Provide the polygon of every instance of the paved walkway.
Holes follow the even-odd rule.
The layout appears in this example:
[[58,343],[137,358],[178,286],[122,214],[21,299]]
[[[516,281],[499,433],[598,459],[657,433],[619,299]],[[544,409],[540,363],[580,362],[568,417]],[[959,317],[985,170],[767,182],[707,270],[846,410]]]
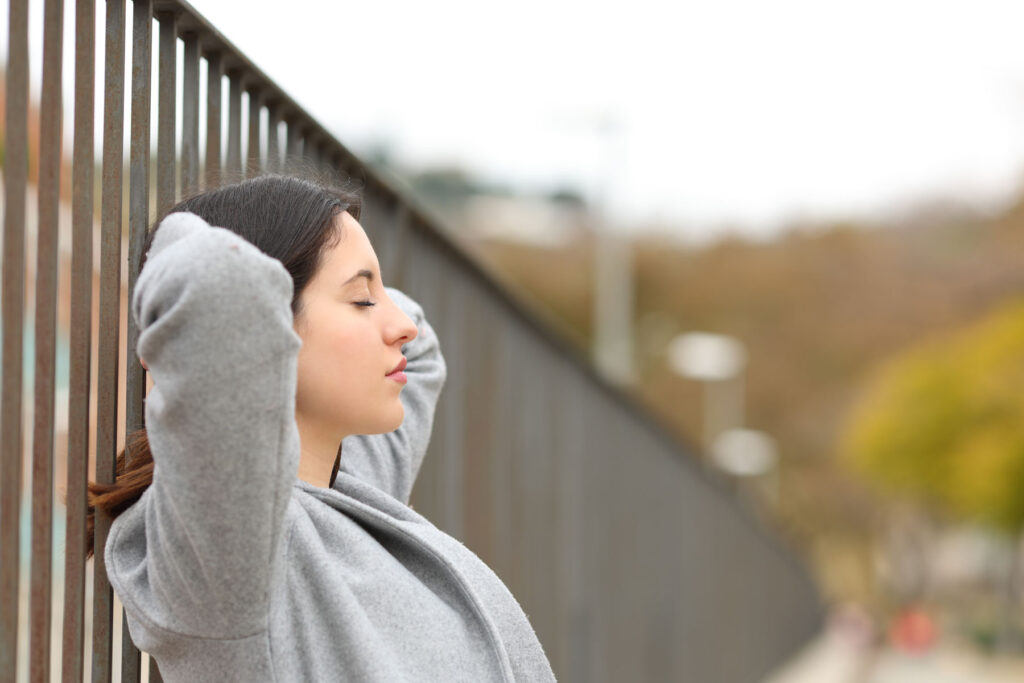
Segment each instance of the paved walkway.
[[793,659],[762,683],[1021,683],[1024,679],[1024,658],[987,657],[971,651],[939,646],[924,654],[914,655],[899,652],[888,648],[876,649],[866,644],[862,637],[847,630],[832,627],[813,641]]

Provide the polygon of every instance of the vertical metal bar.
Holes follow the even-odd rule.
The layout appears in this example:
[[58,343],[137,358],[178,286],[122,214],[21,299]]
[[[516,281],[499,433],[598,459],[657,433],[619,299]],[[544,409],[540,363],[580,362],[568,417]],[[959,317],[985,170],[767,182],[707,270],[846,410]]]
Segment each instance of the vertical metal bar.
[[207,188],[218,186],[221,166],[222,81],[221,54],[216,52],[206,54],[208,75],[207,84],[207,112],[205,174],[205,183]]
[[304,155],[307,162],[310,166],[318,174],[322,173],[321,143],[319,135],[315,133],[308,134],[304,140],[303,149]]
[[[150,186],[152,67],[152,0],[133,0],[133,46],[130,148],[129,225],[129,300],[133,293],[139,270],[143,247],[150,220]],[[145,372],[135,356],[139,333],[133,316],[128,315],[128,350],[126,398],[126,432],[130,433],[144,427]]]
[[[121,217],[123,161],[125,39],[125,0],[106,0],[105,90],[101,214],[102,225],[97,386],[96,482],[114,483],[117,436],[120,299]],[[112,592],[106,576],[103,551],[111,520],[96,510],[94,521],[93,660],[92,668],[93,681],[109,681],[111,672],[112,640]]]
[[249,96],[249,106],[248,129],[246,175],[252,176],[260,174],[260,132],[261,100],[260,91],[256,88],[252,88],[248,90]]
[[276,172],[280,169],[281,165],[279,132],[280,116],[280,108],[278,102],[269,102],[267,105],[268,117],[267,144],[266,148],[267,152],[266,169],[270,172]]
[[63,624],[62,681],[81,681],[83,677],[83,656],[85,581],[86,483],[89,455],[92,314],[93,230],[94,105],[95,89],[95,0],[76,0],[75,21],[75,86],[72,191],[72,230],[70,362],[68,405],[68,446],[66,462],[66,509],[65,582]]
[[290,169],[298,162],[302,154],[302,125],[297,121],[293,119],[287,121],[286,144],[286,167]]
[[[133,0],[133,33],[130,141],[129,234],[129,302],[133,293],[149,219],[151,117],[152,25],[152,0]],[[139,332],[133,317],[129,314],[127,332],[126,389],[126,433],[142,427],[144,422],[143,403],[145,392],[145,373],[135,356]],[[122,621],[122,646],[121,681],[134,683],[139,680],[141,656],[129,635],[126,616]],[[112,613],[112,595],[100,555],[96,557],[95,614],[101,614],[105,624],[109,624]],[[102,653],[98,653],[94,638],[93,682],[111,680],[111,634],[108,627]],[[114,461],[110,460],[100,467],[101,458],[106,458],[111,451],[97,451],[97,482],[102,477],[114,482]],[[110,523],[109,517],[97,514],[97,529],[102,528],[104,542]]]
[[51,584],[52,572],[52,498],[53,484],[57,279],[58,257],[58,228],[62,131],[62,82],[63,0],[46,0],[44,8],[43,79],[40,107],[40,132],[37,263],[35,297],[35,349],[32,487],[31,575],[29,674],[32,682],[48,681],[50,677]]
[[320,162],[325,171],[331,174],[336,174],[340,171],[335,163],[333,151],[330,140],[324,139],[321,142],[319,150]]
[[347,177],[347,174],[345,160],[345,155],[339,150],[334,153],[331,160],[331,166],[335,175],[342,180]]
[[396,210],[395,229],[389,234],[387,243],[389,253],[387,257],[390,276],[396,287],[404,288],[408,270],[407,262],[409,237],[409,230],[411,219],[409,208],[405,203],[399,203]]
[[[129,297],[133,294],[150,219],[150,185],[152,70],[152,0],[133,0],[133,42],[131,122],[130,139],[129,238]],[[144,426],[145,371],[135,357],[139,332],[132,316],[128,315],[128,352],[126,398],[126,431],[130,433]]]
[[316,147],[316,160],[318,168],[321,173],[329,173],[331,170],[331,164],[328,152],[328,146],[326,141],[322,137],[318,139]]
[[181,193],[186,196],[197,190],[199,185],[199,46],[197,34],[188,31],[183,37],[184,50],[181,170]]
[[4,187],[4,230],[2,312],[3,331],[2,364],[2,411],[0,415],[0,553],[0,682],[13,683],[16,670],[18,630],[20,525],[23,441],[22,428],[24,281],[25,275],[25,196],[28,161],[27,130],[28,94],[28,0],[9,0],[8,57],[6,73]]
[[228,73],[229,81],[229,97],[228,136],[225,169],[226,175],[232,180],[240,179],[242,171],[241,163],[241,96],[242,92],[241,73],[235,69]]
[[157,12],[157,19],[159,23],[158,93],[157,156],[157,213],[160,217],[173,206],[176,197],[175,146],[176,86],[176,59],[177,45],[176,14],[172,12]]

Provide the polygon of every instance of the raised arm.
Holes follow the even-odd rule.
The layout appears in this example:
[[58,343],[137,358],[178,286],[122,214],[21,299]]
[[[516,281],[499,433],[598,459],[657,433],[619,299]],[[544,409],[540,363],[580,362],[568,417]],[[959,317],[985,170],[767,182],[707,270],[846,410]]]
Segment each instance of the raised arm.
[[[160,627],[188,635],[233,639],[265,629],[270,572],[297,469],[299,444],[294,418],[297,353],[302,341],[292,329],[292,279],[282,264],[231,231],[210,226],[196,216],[182,213],[169,216],[159,228],[133,296],[132,310],[140,329],[138,353],[147,363],[154,382],[145,402],[146,427],[155,463],[154,481],[133,512],[145,515],[145,556],[107,555],[117,564],[112,578],[148,574],[148,613]],[[134,579],[115,586],[127,603],[139,587]]]
[[447,370],[437,335],[425,318],[422,306],[398,289],[386,288],[389,295],[395,302],[417,324],[418,334],[413,341],[403,346],[402,350],[407,359],[406,373],[408,382],[400,394],[405,413],[402,425],[396,430],[386,434],[350,436],[344,439],[339,469],[376,487],[407,504],[429,443],[436,405],[447,375]]

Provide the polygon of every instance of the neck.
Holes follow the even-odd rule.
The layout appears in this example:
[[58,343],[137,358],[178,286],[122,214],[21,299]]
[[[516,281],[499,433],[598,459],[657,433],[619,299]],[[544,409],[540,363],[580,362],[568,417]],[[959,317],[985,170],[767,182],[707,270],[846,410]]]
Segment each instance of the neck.
[[311,485],[327,488],[330,484],[330,479],[339,448],[344,435],[317,427],[297,414],[296,421],[300,438],[300,458],[297,477]]

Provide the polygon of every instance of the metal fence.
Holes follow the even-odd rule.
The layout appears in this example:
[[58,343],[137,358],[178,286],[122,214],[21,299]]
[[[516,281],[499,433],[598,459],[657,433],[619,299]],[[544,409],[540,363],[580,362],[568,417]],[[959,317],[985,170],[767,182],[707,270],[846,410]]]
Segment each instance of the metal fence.
[[[501,576],[524,605],[561,681],[755,681],[807,639],[821,621],[817,594],[803,566],[740,504],[721,480],[703,468],[625,395],[608,385],[410,202],[364,165],[186,3],[170,0],[133,0],[128,16],[125,0],[106,1],[102,112],[95,110],[96,0],[76,0],[74,28],[74,121],[69,244],[62,230],[62,99],[63,1],[45,0],[37,148],[30,144],[28,0],[10,0],[5,115],[4,175],[2,448],[0,470],[0,680],[86,680],[158,680],[119,623],[102,560],[84,561],[86,479],[113,481],[115,453],[127,433],[142,425],[146,379],[133,353],[138,332],[125,312],[147,225],[186,191],[298,159],[364,182],[363,221],[391,283],[420,300],[442,340],[450,370],[429,452],[412,500],[415,508],[473,549]],[[66,392],[57,371],[62,324],[68,328]],[[98,153],[93,130],[102,117],[102,178],[93,178]],[[26,496],[31,505],[30,549],[20,524]],[[125,85],[130,86],[128,153],[125,157]],[[97,548],[102,548],[110,520],[97,519]],[[131,68],[126,77],[126,28],[130,24]],[[65,462],[66,482],[55,482],[55,463]],[[63,552],[53,531],[55,521],[64,525]],[[183,65],[182,88],[176,87],[179,59]],[[155,131],[155,179],[150,174]],[[66,504],[53,494],[66,487]],[[26,326],[26,299],[34,325]],[[55,587],[63,596],[54,610]]]

